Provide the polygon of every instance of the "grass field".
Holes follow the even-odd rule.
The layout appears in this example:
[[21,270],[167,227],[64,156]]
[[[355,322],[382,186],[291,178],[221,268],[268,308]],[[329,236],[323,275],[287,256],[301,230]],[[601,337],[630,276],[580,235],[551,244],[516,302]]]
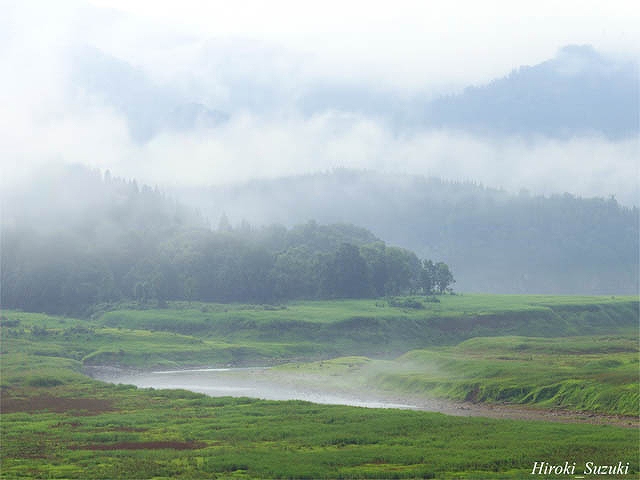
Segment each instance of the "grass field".
[[[618,333],[636,334],[639,302],[634,297],[576,297],[458,295],[438,297],[438,302],[418,300],[422,308],[393,307],[387,300],[350,300],[315,302],[297,302],[282,306],[187,304],[173,304],[171,309],[111,310],[98,317],[97,326],[159,331],[194,336],[205,341],[223,339],[226,345],[210,345],[221,357],[220,362],[236,364],[264,362],[269,354],[276,364],[290,358],[329,358],[344,355],[363,355],[393,358],[413,349],[436,345],[453,345],[473,337],[504,335],[548,337]],[[145,363],[144,359],[128,359],[126,350],[121,362]],[[261,351],[266,343],[274,347],[268,352]],[[95,362],[106,361],[98,357]]]
[[311,381],[339,388],[344,385],[357,386],[361,389],[417,397],[424,396],[477,403],[526,405],[538,408],[560,409],[618,415],[637,416],[640,404],[638,342],[633,336],[591,336],[555,338],[520,337],[487,337],[470,339],[455,346],[413,350],[393,360],[376,360],[365,357],[343,357],[325,361],[286,365],[274,370],[276,374],[294,373],[298,381],[305,381],[305,374]]
[[[640,473],[637,430],[612,426],[452,417],[432,413],[319,405],[296,401],[280,402],[208,397],[185,391],[166,391],[100,383],[82,375],[83,366],[101,364],[143,367],[198,365],[286,364],[280,371],[294,368],[327,378],[339,377],[365,386],[416,395],[432,395],[479,402],[510,402],[547,408],[563,408],[638,416],[638,298],[482,296],[441,296],[439,304],[422,299],[418,308],[392,307],[387,300],[304,302],[281,306],[173,304],[166,309],[112,309],[85,320],[11,311],[2,312],[1,375],[2,478],[529,478],[534,462],[577,463],[576,474],[586,462],[605,464],[629,463],[629,479]],[[367,357],[343,357],[366,353]]]
[[47,386],[4,387],[2,398],[2,478],[211,478],[235,476],[247,478],[522,478],[529,474],[535,461],[609,464],[616,461],[630,462],[630,473],[638,473],[636,430],[615,427],[451,417],[432,413],[319,405],[302,402],[273,402],[244,399],[212,398],[184,391],[142,390],[129,386],[116,386],[75,378],[63,384]]
[[498,295],[464,294],[434,297],[435,301],[419,297],[413,297],[422,307],[418,308],[393,307],[387,299],[373,300],[299,301],[277,306],[267,305],[215,304],[176,302],[170,302],[171,309],[132,309],[108,311],[101,316],[105,324],[118,325],[126,321],[128,326],[144,326],[170,330],[178,328],[206,331],[215,328],[223,328],[238,322],[253,322],[258,325],[280,322],[338,323],[356,317],[364,317],[373,319],[406,318],[415,319],[493,315],[515,312],[539,312],[541,318],[554,312],[597,312],[605,305],[609,314],[630,309],[638,310],[638,300],[634,297],[591,296]]

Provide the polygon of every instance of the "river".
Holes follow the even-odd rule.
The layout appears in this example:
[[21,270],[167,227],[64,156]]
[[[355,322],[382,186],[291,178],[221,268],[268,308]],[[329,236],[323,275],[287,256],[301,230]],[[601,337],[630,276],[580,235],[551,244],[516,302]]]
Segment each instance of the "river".
[[347,387],[338,388],[334,387],[329,388],[326,383],[317,385],[310,385],[309,381],[295,381],[301,377],[278,373],[274,374],[269,367],[239,368],[207,368],[153,371],[131,371],[108,367],[93,367],[87,369],[86,373],[95,379],[118,384],[131,384],[141,388],[172,389],[184,389],[216,397],[226,396],[241,397],[249,397],[270,400],[301,400],[324,404],[335,404],[376,408],[419,409],[418,405],[393,401],[378,396],[361,394]]
[[305,373],[294,373],[266,367],[242,368],[203,368],[174,370],[140,371],[125,370],[113,367],[86,367],[85,373],[95,379],[116,384],[129,384],[144,388],[167,389],[183,389],[216,397],[228,396],[237,397],[248,397],[269,400],[302,400],[322,404],[333,404],[373,408],[390,408],[429,411],[458,416],[474,416],[509,419],[554,421],[552,422],[603,424],[637,428],[640,424],[638,418],[559,410],[547,410],[527,408],[522,406],[478,404],[379,391],[355,386],[352,382],[345,382]]

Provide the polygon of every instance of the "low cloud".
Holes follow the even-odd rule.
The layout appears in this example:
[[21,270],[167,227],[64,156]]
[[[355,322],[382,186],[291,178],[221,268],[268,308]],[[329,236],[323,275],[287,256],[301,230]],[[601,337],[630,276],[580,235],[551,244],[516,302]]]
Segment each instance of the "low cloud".
[[393,132],[383,123],[364,116],[332,111],[306,118],[295,113],[270,117],[245,113],[235,115],[223,126],[186,132],[162,132],[145,144],[135,143],[129,136],[125,119],[107,108],[73,108],[48,121],[9,124],[11,142],[4,144],[3,159],[13,158],[20,167],[13,173],[23,173],[43,163],[79,163],[110,171],[117,175],[136,178],[145,183],[172,186],[221,184],[244,181],[251,178],[269,178],[330,170],[339,167],[436,176],[451,180],[473,181],[515,192],[526,188],[534,194],[570,193],[582,196],[614,196],[625,205],[638,204],[638,141],[634,139],[613,142],[600,137],[587,137],[562,140],[485,137],[447,130],[427,130],[405,135]]
[[[414,130],[409,133],[393,129],[377,116],[333,110],[307,115],[296,110],[296,91],[287,90],[299,80],[318,82],[313,63],[299,71],[303,63],[276,48],[264,66],[265,85],[279,85],[272,76],[284,72],[281,89],[273,94],[283,107],[262,110],[239,106],[228,83],[249,74],[257,53],[248,48],[248,65],[234,65],[227,78],[223,72],[208,84],[203,82],[233,60],[221,53],[211,54],[211,49],[222,48],[230,39],[212,45],[189,39],[173,44],[173,59],[183,59],[184,63],[159,81],[176,84],[183,90],[195,89],[202,98],[195,99],[216,108],[219,101],[235,107],[228,122],[215,127],[181,132],[162,130],[145,143],[133,141],[124,113],[82,89],[71,93],[69,55],[75,42],[87,36],[78,29],[79,17],[63,12],[56,17],[58,27],[40,31],[36,26],[47,23],[35,9],[14,8],[0,25],[7,27],[1,35],[0,61],[13,73],[0,79],[3,113],[0,117],[0,159],[3,189],[24,181],[34,169],[49,163],[84,164],[147,183],[170,186],[220,184],[262,178],[324,171],[338,167],[429,175],[452,180],[474,181],[516,192],[522,189],[545,194],[568,192],[583,196],[614,196],[625,205],[638,204],[638,139],[612,141],[596,136],[554,140],[546,138],[491,137],[450,130]],[[192,44],[218,59],[217,63],[203,64],[200,78],[181,75],[202,60]],[[121,18],[116,15],[102,21],[110,33],[111,23]],[[151,62],[146,71],[153,73],[152,65],[165,72],[164,64]],[[9,25],[31,25],[30,30],[8,29]],[[164,58],[165,47],[154,49],[158,59]]]

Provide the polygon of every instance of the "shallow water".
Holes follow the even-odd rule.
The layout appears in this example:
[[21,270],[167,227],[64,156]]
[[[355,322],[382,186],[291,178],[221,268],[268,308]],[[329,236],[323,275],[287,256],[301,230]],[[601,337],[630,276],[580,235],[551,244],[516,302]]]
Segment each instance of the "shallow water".
[[216,397],[221,396],[248,397],[270,400],[301,400],[324,404],[335,404],[376,408],[419,409],[418,405],[407,404],[377,398],[345,390],[337,391],[321,385],[304,385],[282,375],[270,375],[269,368],[206,368],[144,372],[127,371],[109,367],[94,367],[86,372],[95,379],[117,384],[129,384],[144,388],[169,389],[184,389]]
[[178,370],[148,371],[129,371],[111,367],[90,367],[85,370],[86,374],[96,379],[116,384],[129,384],[144,388],[169,389],[184,389],[216,397],[228,396],[237,397],[249,397],[268,400],[302,400],[322,404],[332,404],[374,408],[390,408],[429,411],[458,416],[476,416],[506,419],[535,420],[570,423],[606,424],[634,428],[640,427],[640,420],[636,417],[626,417],[555,410],[532,409],[520,406],[479,404],[451,401],[421,396],[410,396],[360,389],[346,381],[341,382],[325,377],[275,370],[266,367],[244,368],[205,368]]

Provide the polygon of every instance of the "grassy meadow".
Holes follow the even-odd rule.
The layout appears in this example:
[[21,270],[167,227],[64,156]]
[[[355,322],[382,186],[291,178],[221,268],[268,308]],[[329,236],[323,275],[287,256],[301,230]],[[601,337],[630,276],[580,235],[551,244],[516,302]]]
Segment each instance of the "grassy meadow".
[[[173,303],[169,309],[144,308],[113,309],[97,316],[96,323],[102,330],[110,328],[172,333],[202,340],[202,345],[191,349],[198,354],[190,361],[174,352],[157,359],[160,363],[191,364],[249,364],[280,363],[293,359],[331,358],[346,355],[360,355],[394,358],[410,350],[427,346],[453,345],[474,337],[512,335],[548,337],[618,333],[637,334],[638,299],[627,297],[587,297],[456,295],[436,297],[432,299],[351,300],[294,302],[284,305],[234,305]],[[96,351],[89,361],[95,364],[114,363],[148,366],[155,360],[144,356],[152,352],[122,350],[122,355],[108,342],[103,350]]]
[[454,417],[434,413],[319,405],[297,401],[281,402],[209,397],[184,391],[153,390],[77,381],[49,387],[17,387],[3,393],[3,421],[2,478],[329,478],[513,478],[529,475],[534,461],[541,459],[561,463],[568,459],[582,464],[590,460],[601,464],[622,460],[631,462],[631,472],[638,472],[636,431],[609,426],[575,425]]
[[0,375],[2,451],[0,478],[529,478],[535,460],[559,464],[577,462],[577,473],[587,461],[603,464],[629,463],[629,479],[639,473],[637,429],[610,425],[573,424],[449,416],[427,412],[320,405],[298,401],[277,402],[240,398],[213,398],[182,390],[155,390],[97,382],[81,373],[86,366],[103,365],[147,369],[172,366],[279,365],[273,375],[308,374],[330,383],[334,379],[407,396],[430,396],[490,404],[515,403],[540,409],[566,409],[596,414],[638,416],[638,298],[458,295],[429,298],[301,302],[278,306],[174,303],[163,309],[137,305],[121,305],[99,310],[90,318],[79,319],[3,310]]
[[307,376],[314,382],[333,384],[337,388],[346,385],[356,386],[360,389],[415,398],[426,397],[446,398],[453,401],[505,405],[512,404],[547,409],[557,409],[613,415],[637,416],[640,403],[638,348],[637,339],[630,335],[551,338],[529,337],[484,337],[471,339],[454,346],[413,350],[393,360],[378,360],[365,357],[341,357],[326,361],[286,365],[272,371],[277,374],[295,374],[301,382]]

